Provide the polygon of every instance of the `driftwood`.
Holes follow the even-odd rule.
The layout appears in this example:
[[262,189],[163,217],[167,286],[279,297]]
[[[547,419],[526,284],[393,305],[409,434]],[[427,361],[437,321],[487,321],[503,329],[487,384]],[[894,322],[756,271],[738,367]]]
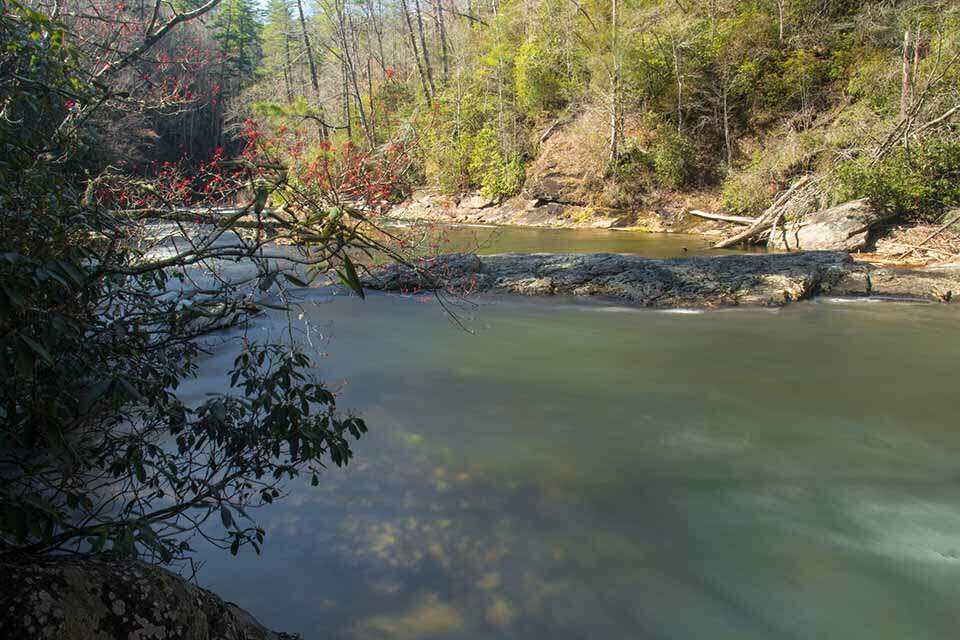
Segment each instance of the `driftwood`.
[[947,213],[945,217],[949,220],[932,232],[917,244],[905,252],[899,255],[897,259],[902,259],[916,251],[923,248],[928,242],[939,235],[944,231],[958,222],[960,222],[960,209],[954,209]]
[[570,121],[570,117],[562,117],[557,119],[540,135],[538,144],[543,144],[553,135],[556,130]]
[[952,257],[953,253],[948,251],[922,246],[918,244],[911,244],[900,242],[895,242],[893,246],[902,247],[906,247],[910,250],[897,256],[896,259],[900,260],[914,251],[922,251],[930,253],[938,254],[942,256]]
[[809,173],[796,181],[782,194],[778,196],[772,205],[745,230],[715,244],[713,248],[726,248],[744,241],[748,241],[753,239],[769,228],[772,234],[788,210],[787,204],[796,191],[808,183],[813,178]]
[[694,216],[711,220],[715,220],[734,223],[738,224],[751,225],[757,221],[757,218],[712,213],[699,210],[690,210],[686,212]]

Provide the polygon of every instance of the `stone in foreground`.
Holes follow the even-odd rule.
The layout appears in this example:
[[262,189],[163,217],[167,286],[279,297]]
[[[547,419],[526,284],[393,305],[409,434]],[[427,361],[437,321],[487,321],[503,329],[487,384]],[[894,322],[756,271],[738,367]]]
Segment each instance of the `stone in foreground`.
[[131,560],[45,558],[29,563],[5,563],[0,566],[4,579],[0,592],[3,609],[0,613],[0,638],[89,640],[142,639],[195,640],[282,640],[293,636],[271,632],[258,623],[250,614],[236,606],[168,571]]
[[776,254],[753,254],[665,259],[649,259],[638,256],[614,254],[505,254],[486,256],[465,253],[449,254],[423,261],[414,269],[396,264],[383,267],[364,280],[364,286],[376,290],[408,292],[444,288],[463,293],[495,291],[534,295],[594,296],[620,300],[641,306],[658,307],[778,306],[824,294],[843,296],[870,295],[947,301],[960,291],[960,269],[922,270],[890,270],[854,262],[847,253],[823,251]]

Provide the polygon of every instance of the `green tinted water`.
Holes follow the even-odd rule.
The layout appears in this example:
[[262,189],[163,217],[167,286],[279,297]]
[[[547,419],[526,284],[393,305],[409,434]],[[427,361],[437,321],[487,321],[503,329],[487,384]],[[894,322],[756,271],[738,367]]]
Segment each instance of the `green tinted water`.
[[639,254],[652,258],[662,258],[686,255],[718,255],[731,252],[711,249],[711,241],[701,236],[681,234],[654,234],[624,231],[614,231],[594,229],[552,229],[525,227],[501,227],[460,225],[448,226],[427,225],[422,227],[412,226],[402,228],[401,232],[410,239],[422,238],[422,246],[443,252],[458,251],[470,251],[482,254],[507,253],[581,253],[602,252]]
[[[307,638],[788,638],[939,639],[956,637],[960,621],[960,436],[956,416],[959,315],[956,309],[936,306],[809,303],[779,311],[741,310],[688,315],[550,300],[492,299],[460,313],[475,335],[460,330],[431,299],[373,295],[366,302],[310,292],[298,325],[327,356],[321,362],[331,384],[346,380],[340,403],[362,411],[372,428],[350,469],[328,472],[319,488],[296,484],[288,498],[258,513],[269,534],[263,556],[207,553],[201,581],[278,629],[302,633]],[[232,356],[226,349],[208,363],[197,390],[219,387]],[[257,332],[282,334],[284,322],[263,321]]]

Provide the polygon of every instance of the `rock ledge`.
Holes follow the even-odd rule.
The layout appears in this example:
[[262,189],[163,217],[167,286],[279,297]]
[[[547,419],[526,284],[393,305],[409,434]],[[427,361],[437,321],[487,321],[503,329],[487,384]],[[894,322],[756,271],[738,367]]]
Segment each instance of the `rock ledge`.
[[853,261],[847,253],[836,251],[813,251],[777,254],[754,254],[664,259],[652,259],[622,254],[503,254],[487,256],[457,253],[424,260],[414,269],[400,265],[390,265],[377,270],[363,282],[370,289],[389,291],[410,291],[445,288],[465,293],[495,291],[532,295],[596,296],[615,299],[642,306],[661,307],[777,306],[819,295],[864,296],[949,301],[960,292],[960,268],[905,270],[887,269]]

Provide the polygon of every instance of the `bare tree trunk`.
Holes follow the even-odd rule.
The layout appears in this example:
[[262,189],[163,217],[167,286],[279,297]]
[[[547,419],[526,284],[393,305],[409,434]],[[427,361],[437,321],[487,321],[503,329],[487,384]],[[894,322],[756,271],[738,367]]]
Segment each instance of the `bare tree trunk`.
[[431,94],[435,94],[436,90],[432,74],[432,69],[430,61],[428,48],[426,42],[422,18],[419,0],[414,0],[417,22],[425,69],[426,69],[427,77],[431,90]]
[[294,99],[293,95],[292,80],[292,70],[290,50],[288,33],[284,33],[284,78],[287,100],[288,103],[292,103]]
[[320,113],[321,124],[320,125],[320,135],[322,139],[328,138],[329,134],[326,123],[324,122],[323,109],[320,99],[320,91],[317,71],[304,13],[302,0],[297,0],[297,5],[302,36],[305,48],[315,100]]
[[919,21],[918,22],[914,33],[913,42],[913,57],[911,79],[911,103],[916,95],[916,75],[919,68],[919,60],[921,40],[921,33]]
[[778,17],[779,35],[779,41],[783,43],[784,35],[784,6],[785,0],[777,0]]
[[373,0],[367,0],[367,7],[370,14],[372,29],[376,37],[378,56],[377,60],[382,73],[386,73],[386,64],[382,38],[383,30],[382,21],[374,10]]
[[432,101],[432,97],[426,74],[419,53],[416,42],[416,38],[406,0],[401,0],[401,6],[408,29],[409,38],[416,62],[423,92],[425,97],[428,102]]
[[678,48],[674,40],[673,47],[674,66],[677,88],[677,106],[678,132],[682,132],[684,123],[683,104],[683,89],[684,91],[683,75],[680,66],[680,60]]
[[376,138],[376,111],[372,81],[371,58],[367,56],[366,65],[366,74],[368,94],[369,110],[370,108],[369,118],[369,122],[371,138],[371,145],[375,144]]
[[374,145],[374,140],[370,126],[367,120],[366,114],[359,85],[356,63],[358,51],[352,16],[348,16],[344,19],[345,12],[342,7],[339,11],[339,18],[341,29],[345,62],[357,107],[357,113],[366,138],[370,146]]
[[732,165],[732,151],[730,138],[729,117],[729,102],[728,98],[729,92],[729,88],[726,76],[723,81],[722,94],[723,126],[725,150],[726,154],[726,163],[728,170]]
[[911,71],[910,67],[911,63],[910,52],[910,29],[905,30],[902,54],[902,75],[900,105],[899,117],[902,119],[906,118],[909,108],[911,89]]
[[443,82],[445,86],[449,81],[449,73],[448,46],[443,13],[444,11],[442,4],[442,0],[435,0],[435,11],[439,28],[439,36],[441,47]]
[[791,197],[802,187],[812,180],[812,176],[808,174],[798,179],[782,194],[775,199],[774,203],[745,230],[721,241],[713,245],[714,248],[726,248],[741,242],[751,240],[768,228],[777,226],[786,213]]
[[619,146],[620,138],[620,78],[618,36],[618,0],[611,0],[611,38],[612,70],[610,76],[611,89],[610,108],[610,121],[609,140],[610,162],[614,161],[618,158],[620,150]]

